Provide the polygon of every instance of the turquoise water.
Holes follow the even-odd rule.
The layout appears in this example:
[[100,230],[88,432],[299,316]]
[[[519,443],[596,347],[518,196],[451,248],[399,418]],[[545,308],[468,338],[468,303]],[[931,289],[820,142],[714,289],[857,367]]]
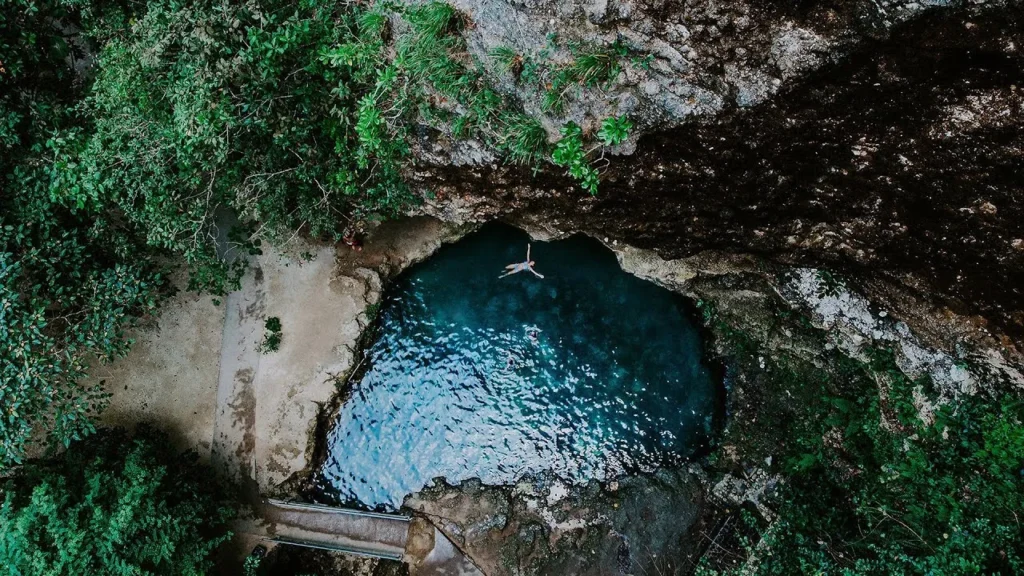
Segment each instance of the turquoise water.
[[438,476],[454,482],[476,477],[489,484],[510,484],[523,475],[548,470],[571,482],[609,479],[625,472],[648,471],[665,464],[679,463],[708,444],[722,384],[703,359],[703,344],[686,299],[621,271],[613,254],[597,241],[581,236],[549,243],[533,242],[532,257],[544,280],[525,272],[499,280],[504,265],[524,260],[528,237],[522,230],[491,223],[403,274],[388,291],[380,307],[378,337],[367,352],[367,368],[342,407],[328,436],[328,455],[315,480],[319,499],[388,510]]

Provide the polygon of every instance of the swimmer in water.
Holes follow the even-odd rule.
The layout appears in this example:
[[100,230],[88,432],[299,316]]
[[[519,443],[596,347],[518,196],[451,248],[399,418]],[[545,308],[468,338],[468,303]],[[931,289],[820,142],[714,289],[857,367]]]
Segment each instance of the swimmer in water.
[[506,272],[498,277],[501,278],[524,271],[529,271],[539,278],[543,279],[545,277],[534,270],[534,261],[530,260],[530,243],[528,246],[526,260],[519,263],[510,264],[505,267]]

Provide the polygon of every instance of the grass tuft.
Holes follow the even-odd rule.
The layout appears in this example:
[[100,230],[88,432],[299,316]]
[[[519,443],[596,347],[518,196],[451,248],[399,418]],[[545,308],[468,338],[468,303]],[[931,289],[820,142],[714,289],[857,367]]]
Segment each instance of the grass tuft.
[[538,163],[546,157],[548,148],[547,133],[539,121],[524,114],[510,113],[504,117],[504,128],[498,137],[498,146],[511,162],[525,165]]
[[438,38],[446,36],[456,35],[464,29],[466,20],[460,12],[450,5],[442,2],[432,2],[419,6],[410,8],[406,11],[405,18],[417,35],[429,38]]
[[524,58],[512,49],[506,46],[497,46],[490,51],[489,55],[494,62],[496,70],[500,73],[510,73],[517,78],[522,74],[524,66]]
[[591,87],[610,84],[617,78],[621,70],[620,59],[630,51],[620,41],[606,46],[576,45],[570,48],[575,56],[573,61],[559,68],[552,77],[550,86],[545,95],[543,102],[544,109],[548,111],[561,112],[564,108],[565,99],[570,90],[578,86]]

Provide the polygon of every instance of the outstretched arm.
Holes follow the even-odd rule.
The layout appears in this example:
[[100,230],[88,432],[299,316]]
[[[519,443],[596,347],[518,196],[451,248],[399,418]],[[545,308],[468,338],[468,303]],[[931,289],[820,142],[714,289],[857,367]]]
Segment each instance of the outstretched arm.
[[532,244],[528,243],[527,253],[526,260],[528,263],[530,260],[530,253],[531,245]]
[[532,268],[529,268],[529,269],[533,274],[539,278],[543,279],[544,277],[544,276],[536,271]]

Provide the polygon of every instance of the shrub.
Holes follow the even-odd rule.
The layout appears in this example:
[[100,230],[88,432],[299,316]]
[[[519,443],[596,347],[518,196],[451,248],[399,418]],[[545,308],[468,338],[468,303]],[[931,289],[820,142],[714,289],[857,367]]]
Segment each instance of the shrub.
[[175,454],[166,435],[142,428],[132,437],[121,431],[104,431],[74,445],[55,460],[28,463],[6,482],[0,512],[0,562],[15,574],[88,574],[131,575],[140,574],[201,575],[212,567],[211,554],[228,538],[227,523],[233,515],[233,509],[210,477],[210,472],[197,464],[195,453]]
[[55,201],[51,188],[56,172],[52,151],[67,144],[84,124],[74,109],[84,92],[66,62],[85,57],[66,32],[53,27],[53,21],[73,21],[75,14],[68,4],[53,2],[8,2],[0,13],[0,123],[0,361],[0,470],[20,461],[31,432],[36,429],[39,439],[64,445],[93,431],[91,420],[107,399],[101,387],[82,388],[76,381],[85,373],[89,359],[112,359],[125,353],[129,342],[123,330],[135,318],[154,311],[163,279],[151,259],[152,253],[123,222],[118,213],[85,214],[77,201],[68,205]]
[[921,421],[913,398],[931,393],[928,379],[911,380],[897,367],[892,350],[872,349],[867,362],[849,358],[837,349],[827,353],[822,333],[803,327],[818,340],[823,357],[809,363],[784,351],[773,354],[761,349],[753,338],[719,318],[713,306],[701,302],[704,318],[736,353],[736,360],[758,375],[757,389],[766,398],[756,422],[731,426],[728,442],[745,444],[743,450],[753,461],[771,455],[781,463],[786,479],[774,504],[779,520],[762,534],[766,547],[748,546],[742,553],[758,556],[751,573],[738,568],[714,570],[706,561],[699,574],[879,574],[1015,574],[1024,571],[1024,531],[1019,516],[1024,504],[1024,404],[1018,396],[992,396],[982,393],[938,409],[932,422]]
[[557,165],[566,167],[569,174],[580,182],[581,187],[593,194],[597,193],[598,179],[597,171],[591,166],[587,157],[588,153],[584,149],[582,129],[571,121],[561,129],[561,139],[555,144],[555,148],[552,154],[552,161]]
[[[264,3],[258,11],[245,6],[201,0],[183,10],[173,0],[150,0],[136,22],[121,33],[105,39],[97,57],[96,78],[80,111],[90,119],[89,126],[71,133],[56,147],[55,178],[51,185],[52,196],[67,206],[98,215],[115,208],[154,247],[181,254],[193,269],[192,287],[221,292],[234,284],[238,271],[227,269],[218,250],[218,224],[224,210],[237,214],[246,233],[242,246],[300,229],[314,236],[338,237],[345,216],[395,215],[412,199],[391,162],[397,150],[379,130],[383,109],[374,110],[366,73],[349,65],[334,67],[322,55],[341,40],[367,40],[384,25],[379,18],[362,15],[346,5],[305,2],[296,7],[284,2]],[[367,50],[333,55],[333,59],[367,66],[371,55]]]
[[265,322],[265,335],[259,347],[260,351],[264,353],[275,352],[279,350],[282,339],[282,326],[279,317],[270,317]]
[[626,116],[605,118],[598,133],[598,139],[600,143],[587,150],[585,146],[584,136],[581,128],[571,121],[561,128],[561,139],[556,142],[551,158],[553,163],[567,168],[567,172],[580,183],[581,187],[592,194],[596,194],[598,189],[599,173],[593,166],[589,156],[603,145],[617,145],[625,140],[632,125]]

